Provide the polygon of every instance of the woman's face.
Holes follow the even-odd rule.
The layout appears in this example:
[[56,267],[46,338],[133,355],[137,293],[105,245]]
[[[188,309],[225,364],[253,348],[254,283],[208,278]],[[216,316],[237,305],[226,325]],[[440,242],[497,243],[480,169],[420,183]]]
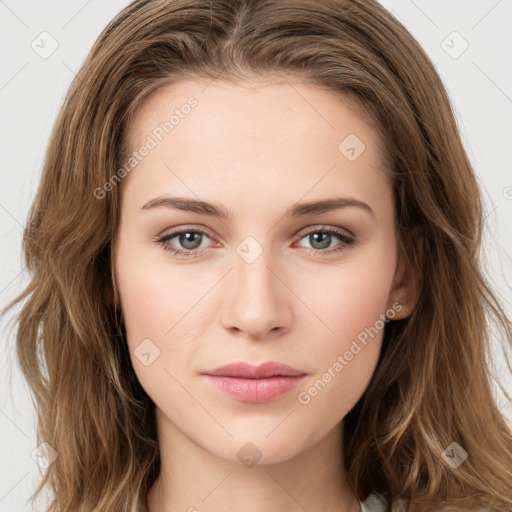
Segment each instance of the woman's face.
[[[393,192],[378,149],[378,134],[354,111],[331,92],[300,83],[241,83],[184,81],[162,89],[145,103],[134,120],[130,138],[135,166],[123,180],[121,214],[115,258],[115,271],[132,362],[139,381],[156,405],[158,428],[228,461],[272,463],[289,459],[331,434],[365,391],[379,359],[386,315],[393,320],[409,315],[412,305],[406,299],[407,275],[397,266]],[[270,376],[258,379],[207,376],[220,366],[243,362],[252,365],[274,361],[296,369],[298,376]]]

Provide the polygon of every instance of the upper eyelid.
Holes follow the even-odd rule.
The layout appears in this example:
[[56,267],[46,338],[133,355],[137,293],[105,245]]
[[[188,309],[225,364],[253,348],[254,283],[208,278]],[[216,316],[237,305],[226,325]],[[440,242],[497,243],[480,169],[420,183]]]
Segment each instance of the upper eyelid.
[[181,227],[172,228],[168,231],[164,231],[162,234],[157,236],[157,239],[159,239],[177,235],[183,232],[188,232],[186,231],[195,232],[200,232],[207,235],[209,238],[214,239],[215,237],[210,235],[210,233],[207,228],[202,227],[185,226]]

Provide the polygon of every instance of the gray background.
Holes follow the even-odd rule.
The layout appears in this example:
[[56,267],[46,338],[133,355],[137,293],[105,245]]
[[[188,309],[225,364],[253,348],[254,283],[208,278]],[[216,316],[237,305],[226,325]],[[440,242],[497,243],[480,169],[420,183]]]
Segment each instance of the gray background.
[[[119,0],[55,1],[0,0],[0,186],[0,307],[18,294],[27,283],[27,274],[22,268],[21,237],[28,210],[39,180],[45,149],[56,114],[71,81],[94,41],[111,18],[130,2]],[[485,196],[487,230],[485,240],[487,251],[486,266],[489,278],[502,299],[508,314],[512,315],[511,263],[512,243],[512,180],[510,148],[512,141],[512,36],[512,2],[508,0],[381,0],[383,4],[410,30],[431,57],[448,89],[469,156],[477,171]],[[6,335],[8,317],[0,319],[1,347],[0,370],[0,512],[15,512],[34,510],[27,500],[39,478],[39,468],[31,454],[36,447],[34,414],[31,398],[14,359],[13,338]],[[512,405],[497,392],[498,403],[507,417],[512,419]],[[512,379],[498,366],[497,371],[508,390],[512,388]],[[50,56],[40,54],[52,49],[52,44],[59,44]],[[37,510],[44,510],[44,500],[39,500]]]

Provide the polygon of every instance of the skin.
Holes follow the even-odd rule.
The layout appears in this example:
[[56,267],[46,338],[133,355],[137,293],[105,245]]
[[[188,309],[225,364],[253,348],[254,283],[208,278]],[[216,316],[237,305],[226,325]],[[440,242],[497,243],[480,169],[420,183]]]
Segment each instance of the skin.
[[[326,386],[305,405],[298,400],[351,346],[361,332],[377,323],[390,308],[396,319],[408,317],[417,300],[416,279],[397,256],[392,185],[382,160],[380,136],[350,102],[328,91],[283,78],[266,82],[182,81],[163,88],[147,100],[135,118],[128,139],[133,150],[140,148],[150,133],[193,95],[199,103],[122,181],[121,218],[115,248],[115,274],[133,367],[142,386],[155,403],[162,469],[147,498],[150,512],[243,510],[249,512],[301,511],[358,512],[359,504],[342,468],[343,419],[363,394],[377,365],[384,331],[380,329]],[[308,374],[296,389],[268,403],[256,404],[239,402],[214,388],[200,372],[238,360],[256,364],[269,360],[283,362]],[[231,220],[165,207],[141,209],[149,200],[165,196],[176,196],[212,202],[234,213]],[[170,231],[171,227],[208,233],[196,243],[204,251],[195,257],[175,256],[156,240]],[[295,203],[340,197],[353,197],[368,204],[374,213],[353,206],[296,218],[284,216]],[[365,143],[365,150],[352,162],[337,147],[351,133]],[[250,264],[236,251],[249,235],[262,252]],[[147,367],[133,352],[147,338],[152,355],[158,346],[160,353]],[[322,228],[334,228],[356,239],[351,246],[333,236],[322,245]],[[249,442],[249,450],[258,464],[248,467],[236,453]],[[166,244],[185,251],[193,245],[177,235]],[[341,251],[325,255],[326,251],[342,247]],[[316,240],[306,232],[319,233]]]

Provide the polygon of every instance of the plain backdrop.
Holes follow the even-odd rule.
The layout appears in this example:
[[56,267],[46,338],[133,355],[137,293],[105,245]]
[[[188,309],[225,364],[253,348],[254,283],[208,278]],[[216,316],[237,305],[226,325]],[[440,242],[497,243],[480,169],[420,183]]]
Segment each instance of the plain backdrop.
[[[97,36],[114,15],[130,2],[120,0],[55,0],[51,1],[0,0],[0,308],[20,292],[28,281],[21,254],[21,238],[28,211],[39,181],[43,160],[51,129],[68,87]],[[468,154],[478,174],[486,204],[486,266],[489,278],[502,300],[508,314],[512,315],[511,263],[512,245],[512,174],[511,170],[512,118],[512,2],[507,0],[381,0],[383,4],[410,30],[427,52],[438,70],[449,92]],[[34,411],[30,395],[15,360],[13,338],[6,335],[7,317],[0,320],[0,512],[21,512],[44,509],[44,498],[38,501],[35,508],[27,501],[40,475],[40,469],[33,457],[36,446]],[[508,418],[512,418],[512,405],[497,391],[498,404]],[[503,384],[512,391],[512,381],[500,366],[498,371]]]

